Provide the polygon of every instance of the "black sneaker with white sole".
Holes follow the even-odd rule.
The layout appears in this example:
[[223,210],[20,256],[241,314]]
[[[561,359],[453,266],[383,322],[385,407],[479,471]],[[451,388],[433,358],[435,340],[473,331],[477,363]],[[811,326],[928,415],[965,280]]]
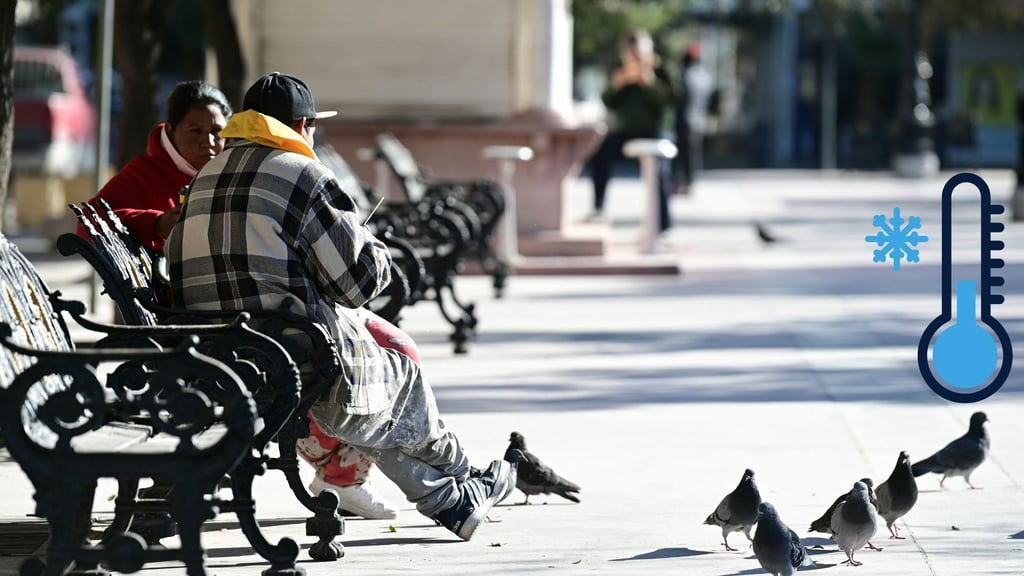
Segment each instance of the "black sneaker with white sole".
[[[497,504],[505,500],[515,490],[517,475],[517,469],[516,465],[503,460],[495,460],[483,471],[477,470],[477,477],[493,480],[503,474],[508,475],[509,479],[506,490],[498,498],[494,503]],[[504,465],[511,464],[508,466]]]
[[506,497],[514,486],[513,470],[511,464],[502,460],[496,460],[479,476],[471,478],[459,485],[460,497],[456,505],[435,515],[434,519],[464,540],[468,541],[495,503]]

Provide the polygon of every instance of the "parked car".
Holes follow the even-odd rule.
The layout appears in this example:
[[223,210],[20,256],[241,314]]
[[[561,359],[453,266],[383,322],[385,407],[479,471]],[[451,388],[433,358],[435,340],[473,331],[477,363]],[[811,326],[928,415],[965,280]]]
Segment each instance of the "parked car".
[[69,178],[92,170],[95,159],[95,110],[85,92],[78,68],[70,53],[58,48],[16,46],[13,57],[14,113],[13,168],[16,174],[51,175]]

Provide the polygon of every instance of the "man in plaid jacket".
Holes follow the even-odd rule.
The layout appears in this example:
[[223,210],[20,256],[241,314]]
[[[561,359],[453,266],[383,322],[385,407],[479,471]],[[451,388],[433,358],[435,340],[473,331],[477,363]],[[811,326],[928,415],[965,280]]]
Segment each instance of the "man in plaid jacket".
[[[481,474],[471,477],[469,461],[455,435],[441,421],[432,391],[420,369],[414,344],[400,330],[361,307],[390,282],[390,253],[361,222],[356,206],[331,171],[318,161],[312,150],[316,119],[333,116],[335,112],[317,112],[307,84],[292,76],[273,72],[257,80],[244,95],[243,111],[234,115],[221,133],[227,140],[223,151],[197,174],[179,219],[166,244],[174,302],[190,309],[242,311],[280,309],[282,305],[325,325],[333,334],[343,362],[342,376],[310,411],[320,437],[314,440],[326,451],[346,442],[376,461],[381,471],[397,484],[417,509],[467,541],[493,505],[508,495],[514,486],[514,472],[507,462],[497,459]],[[405,344],[387,345],[396,338]]]

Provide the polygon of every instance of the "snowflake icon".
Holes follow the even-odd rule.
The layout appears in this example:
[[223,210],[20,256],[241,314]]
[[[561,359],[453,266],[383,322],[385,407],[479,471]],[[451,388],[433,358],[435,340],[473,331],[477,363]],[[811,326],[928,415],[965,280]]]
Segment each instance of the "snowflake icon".
[[894,270],[899,270],[901,266],[901,261],[905,258],[907,262],[919,262],[919,250],[915,249],[917,245],[928,241],[928,237],[920,234],[916,231],[921,228],[921,218],[912,215],[905,221],[901,216],[900,207],[895,207],[891,219],[883,214],[875,215],[873,219],[873,226],[879,229],[878,234],[866,236],[865,241],[876,243],[880,248],[874,251],[873,261],[878,264],[892,258]]

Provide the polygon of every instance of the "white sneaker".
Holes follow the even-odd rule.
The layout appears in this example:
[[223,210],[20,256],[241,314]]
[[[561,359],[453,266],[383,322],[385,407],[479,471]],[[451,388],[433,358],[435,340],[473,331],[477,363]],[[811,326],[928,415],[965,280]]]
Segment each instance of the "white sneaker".
[[309,486],[310,491],[315,495],[326,490],[330,490],[336,493],[339,499],[338,513],[348,513],[368,519],[392,519],[398,517],[398,508],[388,501],[375,491],[369,482],[347,486],[337,486],[329,483],[317,475]]

